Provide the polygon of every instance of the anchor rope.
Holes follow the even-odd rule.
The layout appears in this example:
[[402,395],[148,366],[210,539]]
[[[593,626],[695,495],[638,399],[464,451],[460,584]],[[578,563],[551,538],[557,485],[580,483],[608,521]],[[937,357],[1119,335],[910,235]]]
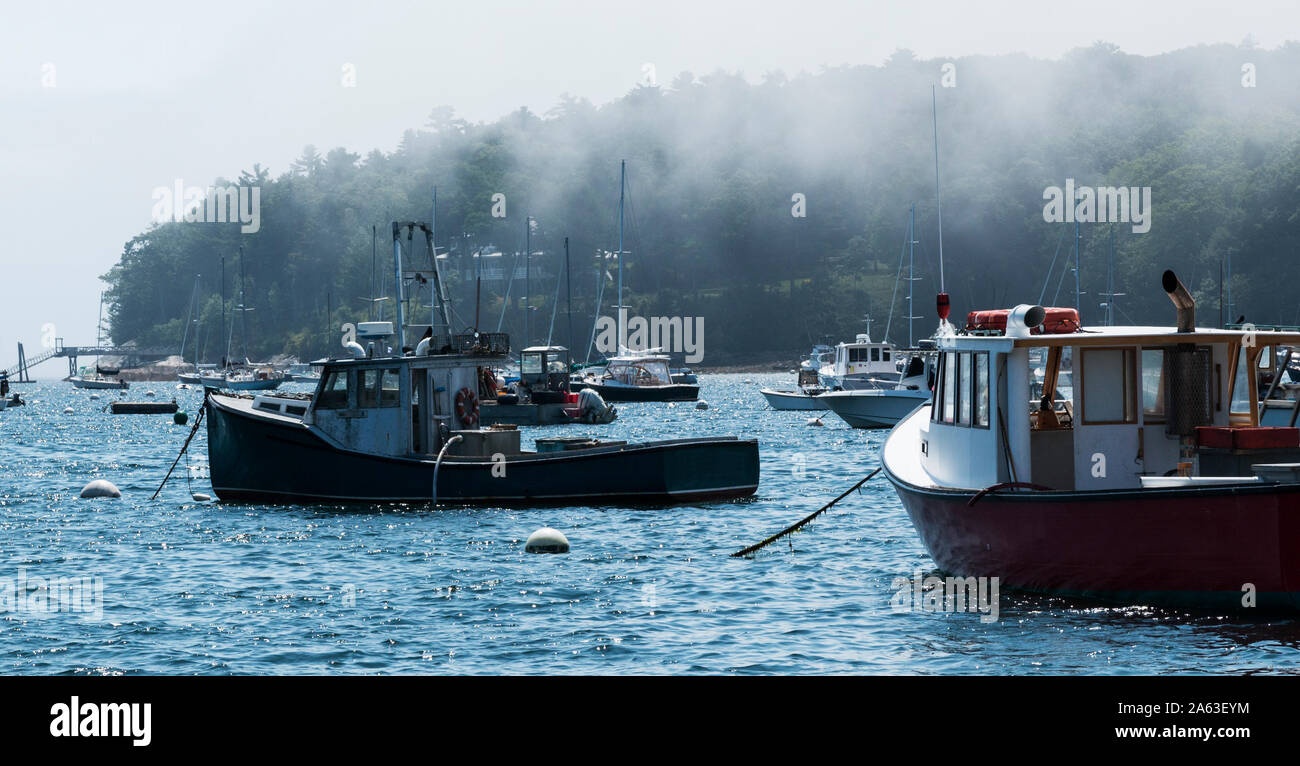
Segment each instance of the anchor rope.
[[185,455],[187,450],[201,423],[206,412],[206,407],[209,395],[209,391],[205,388],[203,402],[201,403],[198,416],[196,417],[195,422],[180,451],[167,473],[162,482],[150,499],[151,501],[156,499],[172,474],[181,457]]
[[840,495],[813,513],[796,523],[756,544],[731,554],[730,557],[744,557],[780,539],[797,531],[843,499],[861,487],[868,481],[876,476],[883,469],[881,465]]

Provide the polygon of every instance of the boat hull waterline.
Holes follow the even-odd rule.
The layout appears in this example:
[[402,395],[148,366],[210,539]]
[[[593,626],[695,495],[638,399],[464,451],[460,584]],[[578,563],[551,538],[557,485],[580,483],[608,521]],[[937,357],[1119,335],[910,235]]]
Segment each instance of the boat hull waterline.
[[[530,453],[506,456],[504,476],[494,476],[494,463],[486,457],[444,457],[438,476],[438,501],[447,503],[544,504],[670,504],[749,497],[756,491],[759,480],[758,441],[721,437],[654,442],[551,453]],[[240,411],[213,395],[208,400],[208,437],[212,486],[220,500],[238,502],[399,502],[428,503],[432,497],[433,458],[395,458],[336,448],[308,426],[292,419]]]
[[[920,486],[901,477],[903,466],[891,465],[889,444],[883,466],[926,550],[941,571],[961,577],[997,577],[1001,587],[1118,604],[1249,612],[1246,596],[1253,592],[1255,610],[1300,610],[1300,485],[1253,482],[1218,486],[1081,491],[981,490]],[[911,418],[928,417],[929,408],[924,406],[891,433],[891,439],[908,429]]]

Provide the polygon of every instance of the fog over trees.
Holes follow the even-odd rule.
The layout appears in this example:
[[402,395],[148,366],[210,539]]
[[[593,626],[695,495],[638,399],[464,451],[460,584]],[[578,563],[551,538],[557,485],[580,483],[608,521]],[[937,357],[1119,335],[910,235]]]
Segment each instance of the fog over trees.
[[[199,328],[205,362],[221,358],[220,260],[225,254],[228,304],[238,301],[239,247],[244,247],[248,355],[257,358],[283,353],[314,359],[338,348],[341,323],[366,319],[371,286],[372,226],[378,226],[378,295],[393,295],[390,221],[429,219],[432,190],[437,186],[437,246],[443,251],[459,326],[471,326],[475,315],[474,250],[501,250],[507,266],[524,246],[525,217],[533,218],[530,342],[545,341],[568,236],[577,355],[582,358],[594,315],[599,251],[616,251],[620,159],[628,161],[624,285],[632,314],[704,317],[707,363],[732,358],[766,359],[862,331],[867,313],[878,339],[893,308],[890,340],[906,343],[906,282],[894,294],[910,205],[916,205],[917,336],[933,331],[939,260],[930,90],[951,63],[949,87],[937,87],[945,278],[955,312],[1038,302],[1074,306],[1074,224],[1044,221],[1045,189],[1066,186],[1151,188],[1150,231],[1136,234],[1131,224],[1081,223],[1081,301],[1084,324],[1101,323],[1112,232],[1118,323],[1170,323],[1174,315],[1158,283],[1161,271],[1173,267],[1198,300],[1200,325],[1218,324],[1221,264],[1231,258],[1233,312],[1257,323],[1300,324],[1300,306],[1289,287],[1300,281],[1300,43],[1265,51],[1251,46],[1201,46],[1144,58],[1101,42],[1050,61],[1015,55],[922,60],[900,50],[882,66],[838,67],[795,77],[770,72],[753,82],[736,73],[680,74],[667,83],[644,85],[600,108],[575,94],[541,115],[522,109],[490,123],[468,124],[449,106],[432,107],[427,123],[409,130],[393,153],[307,147],[292,166],[274,174],[249,156],[247,169],[212,184],[261,186],[260,231],[242,235],[238,223],[161,223],[131,239],[106,279],[113,341],[179,347],[195,275],[202,274],[204,292]],[[485,282],[478,308],[481,329],[495,330],[502,313],[502,282]],[[522,348],[522,283],[515,282],[503,322]],[[569,343],[562,285],[555,340]],[[493,194],[505,194],[505,217],[493,217]],[[611,314],[615,287],[607,281],[602,310]],[[795,195],[803,195],[807,216],[797,218]]]

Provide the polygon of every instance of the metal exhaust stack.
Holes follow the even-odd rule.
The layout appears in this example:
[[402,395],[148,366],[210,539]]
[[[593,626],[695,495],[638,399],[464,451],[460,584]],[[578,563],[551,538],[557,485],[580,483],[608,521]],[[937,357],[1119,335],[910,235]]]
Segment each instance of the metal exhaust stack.
[[1176,307],[1177,313],[1177,332],[1182,333],[1191,333],[1195,331],[1195,301],[1172,270],[1166,270],[1162,276],[1162,285]]

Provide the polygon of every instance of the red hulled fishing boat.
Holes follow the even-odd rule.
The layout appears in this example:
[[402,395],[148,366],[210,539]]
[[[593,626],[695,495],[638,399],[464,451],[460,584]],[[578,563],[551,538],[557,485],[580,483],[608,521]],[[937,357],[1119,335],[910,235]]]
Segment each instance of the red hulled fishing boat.
[[1172,272],[1164,272],[1163,286],[1177,308],[1177,327],[1080,327],[1073,311],[1022,305],[1004,312],[972,312],[965,329],[940,336],[938,380],[932,399],[893,428],[881,453],[884,467],[926,548],[942,571],[965,577],[997,577],[1003,587],[1122,603],[1215,609],[1300,609],[1300,434],[1295,427],[1260,427],[1260,380],[1273,375],[1280,348],[1300,345],[1300,333],[1244,329],[1225,330],[1194,327],[1194,301]]

